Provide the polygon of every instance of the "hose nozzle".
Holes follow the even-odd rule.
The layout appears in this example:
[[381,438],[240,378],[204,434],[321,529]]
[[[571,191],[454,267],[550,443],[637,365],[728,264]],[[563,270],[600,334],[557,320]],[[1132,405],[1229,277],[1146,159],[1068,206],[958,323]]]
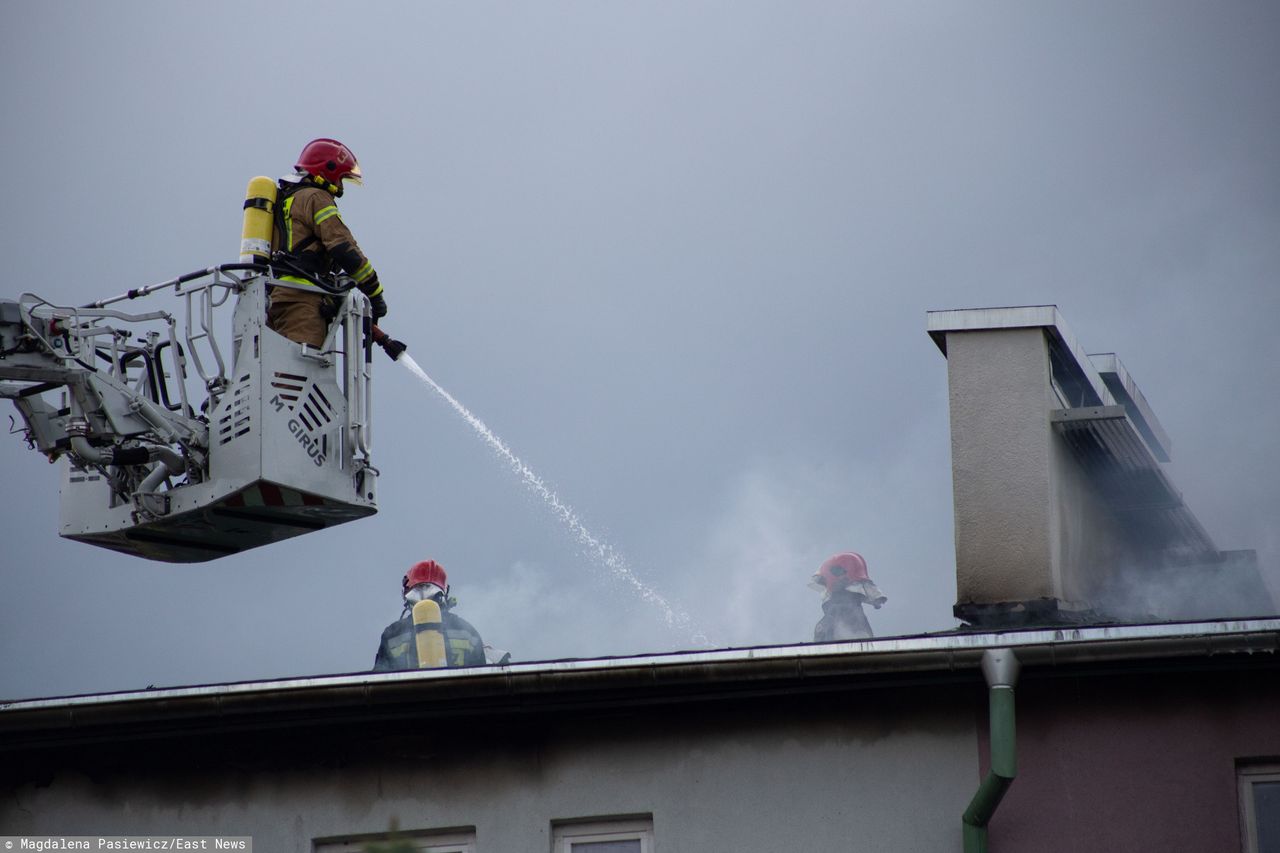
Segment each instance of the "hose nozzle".
[[407,349],[407,345],[391,337],[376,325],[373,325],[372,332],[374,342],[384,349],[384,350],[393,361],[397,360]]

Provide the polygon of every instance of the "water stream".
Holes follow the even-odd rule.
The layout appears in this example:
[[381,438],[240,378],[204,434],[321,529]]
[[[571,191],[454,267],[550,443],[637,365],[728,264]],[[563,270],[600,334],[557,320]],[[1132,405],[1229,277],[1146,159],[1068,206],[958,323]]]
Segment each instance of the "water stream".
[[692,641],[700,645],[706,644],[706,637],[694,627],[689,616],[640,579],[616,549],[587,530],[572,507],[567,504],[480,419],[430,377],[406,352],[396,359],[446,401],[475,431],[500,458],[521,478],[524,485],[544,502],[568,529],[588,556],[643,600],[656,607],[669,627],[686,635]]

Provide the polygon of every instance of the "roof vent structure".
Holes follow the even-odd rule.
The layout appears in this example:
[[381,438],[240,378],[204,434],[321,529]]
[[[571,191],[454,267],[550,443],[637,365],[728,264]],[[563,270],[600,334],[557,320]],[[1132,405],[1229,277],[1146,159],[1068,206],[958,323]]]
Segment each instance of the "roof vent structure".
[[1055,305],[929,312],[927,330],[948,361],[958,598],[955,616],[973,625],[1069,623],[1134,619],[1186,619],[1271,614],[1276,610],[1258,574],[1254,552],[1222,552],[1187,505],[1168,472],[1171,442],[1136,384],[1115,354],[1087,355],[1067,327]]

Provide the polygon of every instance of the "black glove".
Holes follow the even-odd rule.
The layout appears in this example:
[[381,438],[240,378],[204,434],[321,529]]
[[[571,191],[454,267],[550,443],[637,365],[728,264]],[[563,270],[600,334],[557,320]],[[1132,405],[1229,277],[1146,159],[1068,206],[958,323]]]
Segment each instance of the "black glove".
[[382,293],[369,298],[372,306],[373,318],[376,320],[385,316],[388,310],[386,301]]
[[319,304],[319,311],[320,315],[327,323],[332,321],[338,314],[340,303],[332,297],[324,297]]

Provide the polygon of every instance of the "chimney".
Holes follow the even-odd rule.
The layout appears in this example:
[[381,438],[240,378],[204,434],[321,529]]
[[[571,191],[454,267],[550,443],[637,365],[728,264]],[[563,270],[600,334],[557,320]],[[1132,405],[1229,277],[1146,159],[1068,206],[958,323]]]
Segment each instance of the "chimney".
[[1086,356],[1054,305],[928,312],[928,332],[948,360],[958,600],[954,615],[976,627],[1269,615],[1275,610],[1259,575],[1254,552],[1220,552],[1169,478],[1170,442],[1140,390],[1114,354]]

